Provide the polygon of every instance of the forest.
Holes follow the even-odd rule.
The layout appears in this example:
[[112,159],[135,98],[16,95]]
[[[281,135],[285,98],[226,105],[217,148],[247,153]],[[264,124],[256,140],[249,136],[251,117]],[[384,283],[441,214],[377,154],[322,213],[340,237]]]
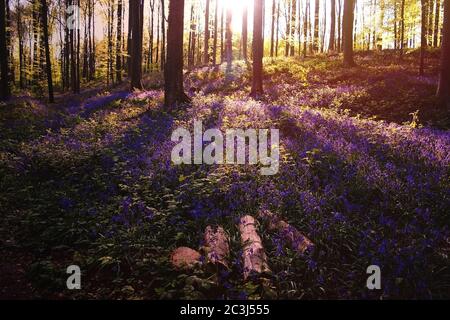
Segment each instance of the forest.
[[450,0],[0,0],[0,267],[0,299],[118,299],[135,300],[210,299],[215,300],[450,299]]

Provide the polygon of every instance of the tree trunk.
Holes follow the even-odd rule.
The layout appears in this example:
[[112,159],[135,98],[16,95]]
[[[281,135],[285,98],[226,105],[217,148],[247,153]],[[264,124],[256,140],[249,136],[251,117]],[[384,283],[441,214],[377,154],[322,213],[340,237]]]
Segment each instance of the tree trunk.
[[226,11],[226,26],[225,43],[226,41],[225,48],[225,52],[227,64],[227,73],[228,75],[231,71],[233,57],[232,48],[232,8],[228,7]]
[[10,92],[8,74],[8,49],[6,45],[6,4],[5,0],[0,0],[0,74],[0,100],[6,100],[10,97]]
[[158,64],[159,62],[160,41],[160,7],[161,5],[159,1],[158,5],[157,20],[157,24],[156,28],[157,32],[156,38],[155,59],[155,63]]
[[122,80],[122,67],[121,63],[122,59],[122,54],[121,50],[122,44],[121,45],[122,37],[122,28],[121,30],[122,22],[122,0],[118,0],[117,19],[117,27],[116,48],[116,78],[117,82],[121,82]]
[[263,4],[264,0],[254,0],[254,7],[253,30],[253,73],[251,95],[256,98],[263,94],[262,74],[263,72],[263,29],[262,25],[263,15]]
[[148,63],[148,70],[151,72],[153,69],[153,53],[154,33],[154,0],[150,0],[150,7],[149,24],[150,28],[149,29],[149,48]]
[[444,16],[442,44],[440,75],[438,88],[437,95],[443,105],[444,104],[448,109],[450,106],[450,1],[444,1]]
[[215,4],[214,23],[214,27],[213,46],[213,65],[216,65],[217,63],[217,51],[218,33],[218,10],[219,6],[218,5],[219,1],[217,0],[215,0]]
[[427,39],[426,35],[427,31],[427,21],[428,1],[430,0],[421,0],[421,22],[422,20],[421,27],[421,38],[420,59],[420,64],[419,73],[420,75],[424,75],[424,71],[425,53],[427,45]]
[[280,23],[280,19],[279,21],[280,15],[280,3],[277,4],[277,9],[276,26],[276,32],[275,49],[275,56],[278,57],[279,45],[279,35],[280,29],[279,31]]
[[142,89],[142,83],[141,79],[142,75],[142,45],[143,23],[143,10],[144,0],[130,0],[129,5],[129,18],[131,22],[130,39],[130,57],[131,89]]
[[344,65],[351,67],[355,65],[353,54],[353,40],[354,8],[355,0],[344,0],[343,24],[343,39],[344,61]]
[[285,37],[286,41],[285,46],[285,57],[289,57],[288,56],[290,52],[290,42],[291,22],[291,1],[293,0],[287,0],[286,3],[286,24]]
[[305,10],[304,26],[303,24],[304,30],[303,29],[304,35],[304,41],[303,56],[305,59],[307,55],[308,45],[308,31],[310,18],[309,16],[310,4],[308,0],[306,3]]
[[315,0],[315,4],[314,21],[314,35],[312,43],[313,43],[313,50],[316,54],[318,52],[319,42],[319,13],[320,7],[319,0]]
[[168,31],[167,36],[167,62],[164,73],[165,77],[165,106],[171,108],[180,103],[184,103],[190,100],[184,92],[183,85],[183,42],[184,20],[184,0],[175,1],[171,0],[169,4]]
[[434,27],[434,32],[433,45],[434,47],[438,47],[439,32],[440,14],[441,4],[440,0],[436,0],[435,16]]
[[335,49],[335,26],[336,14],[335,10],[336,4],[336,0],[331,0],[330,17],[331,21],[330,32],[329,47],[329,51],[333,52]]
[[405,0],[402,0],[401,5],[401,27],[400,46],[400,58],[404,57],[403,56],[404,48],[404,42],[405,24]]
[[190,21],[189,41],[188,46],[188,67],[189,69],[193,68],[194,64],[195,46],[196,41],[196,37],[195,32],[196,34],[196,28],[194,14],[194,3],[191,4]]
[[341,0],[338,0],[338,34],[337,47],[337,51],[340,53],[342,50],[342,4]]
[[397,0],[395,0],[394,3],[394,49],[397,50],[398,48],[398,40],[397,23],[398,18],[397,13]]
[[166,58],[166,29],[165,24],[166,20],[165,13],[165,1],[161,0],[161,31],[162,35],[161,54],[161,70],[165,70]]
[[274,0],[272,0],[272,12],[271,31],[271,40],[270,45],[271,43],[270,50],[270,55],[273,59],[274,55],[274,50],[275,42],[274,44],[275,33],[275,29],[276,11],[276,1]]
[[210,0],[206,0],[205,19],[205,27],[204,46],[204,54],[203,61],[205,65],[208,65],[209,63],[209,40],[210,34],[209,25],[210,5]]
[[243,248],[242,252],[244,268],[244,279],[246,279],[253,274],[257,274],[270,271],[267,261],[267,257],[264,250],[261,239],[257,232],[256,226],[257,222],[253,217],[249,216],[245,216],[240,219],[239,228],[241,236],[241,243]]
[[247,61],[248,57],[247,51],[248,35],[248,9],[247,5],[245,5],[243,10],[242,25],[242,56],[245,61]]
[[17,12],[16,16],[17,20],[17,28],[19,47],[19,84],[21,89],[24,88],[24,63],[25,59],[24,54],[23,32],[22,25],[22,19],[21,14],[22,8],[21,8],[19,0],[17,0],[17,6],[16,4]]
[[296,13],[297,6],[297,2],[296,0],[292,0],[291,22],[291,32],[290,43],[290,56],[294,56],[295,54],[295,47],[294,43],[296,28],[296,19],[297,11]]
[[54,102],[53,86],[52,77],[51,62],[50,55],[48,27],[48,9],[46,0],[41,0],[42,19],[43,29],[44,45],[45,49],[46,67],[47,80],[48,86],[48,90],[49,102],[52,103]]
[[221,55],[221,63],[223,63],[225,58],[224,45],[224,9],[222,6],[221,17]]

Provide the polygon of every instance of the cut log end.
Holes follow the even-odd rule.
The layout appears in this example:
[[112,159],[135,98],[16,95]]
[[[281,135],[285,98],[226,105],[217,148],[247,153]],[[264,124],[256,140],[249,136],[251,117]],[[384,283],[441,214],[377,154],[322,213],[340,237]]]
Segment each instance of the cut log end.
[[172,252],[171,257],[171,262],[174,267],[178,269],[183,269],[185,270],[194,268],[195,266],[196,265],[201,263],[201,257],[200,253],[195,250],[192,249],[187,247],[179,247]]

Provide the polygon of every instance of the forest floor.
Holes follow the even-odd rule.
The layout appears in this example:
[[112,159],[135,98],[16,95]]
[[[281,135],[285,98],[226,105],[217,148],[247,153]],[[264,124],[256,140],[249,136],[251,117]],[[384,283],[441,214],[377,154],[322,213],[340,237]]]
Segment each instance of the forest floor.
[[[186,86],[193,103],[183,110],[164,110],[160,77],[154,76],[146,83],[152,90],[130,93],[121,87],[109,92],[93,91],[80,97],[60,96],[57,104],[50,106],[31,98],[16,98],[0,108],[0,275],[0,298],[113,298],[136,299],[204,298],[295,299],[358,298],[450,298],[450,231],[449,166],[450,156],[449,111],[436,108],[437,55],[430,55],[426,76],[417,76],[417,57],[412,53],[400,61],[389,52],[357,55],[358,68],[343,69],[339,57],[318,57],[306,59],[267,59],[265,63],[265,94],[259,102],[249,98],[250,74],[244,62],[236,62],[226,82],[223,68],[200,68],[188,73]],[[172,131],[180,126],[191,128],[195,119],[202,120],[205,128],[280,128],[281,160],[278,176],[261,176],[258,166],[203,165],[177,166],[171,165]],[[315,243],[312,254],[301,255],[289,249],[280,234],[270,232],[264,222],[258,226],[272,273],[243,282],[238,218],[246,214],[256,216],[259,208],[267,208],[287,221]],[[173,269],[169,255],[176,247],[185,246],[197,249],[203,245],[203,233],[207,225],[222,225],[230,238],[230,270],[221,272],[201,267],[185,272]],[[82,290],[66,290],[66,267],[75,264],[82,269]],[[382,269],[382,290],[367,291],[367,266],[376,264]]]

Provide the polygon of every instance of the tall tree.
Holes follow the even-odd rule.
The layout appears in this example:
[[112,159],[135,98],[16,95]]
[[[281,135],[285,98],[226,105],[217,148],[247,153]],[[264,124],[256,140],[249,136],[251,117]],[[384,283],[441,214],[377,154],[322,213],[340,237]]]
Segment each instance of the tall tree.
[[149,43],[148,52],[149,50],[147,62],[148,67],[147,69],[152,72],[153,66],[153,58],[154,30],[154,18],[155,0],[150,0],[149,6],[150,4],[149,24]]
[[278,57],[279,41],[279,36],[280,18],[280,3],[278,3],[277,5],[277,9],[276,26],[276,32],[275,49],[275,56]]
[[422,75],[424,74],[424,70],[425,56],[427,44],[427,28],[428,22],[427,24],[428,16],[427,18],[428,5],[428,1],[430,0],[421,0],[421,40],[420,57],[420,61],[419,74]]
[[204,46],[204,52],[203,61],[205,65],[209,64],[209,45],[210,31],[209,26],[210,6],[210,0],[206,0],[205,17],[205,27]]
[[129,5],[129,20],[131,21],[130,40],[130,62],[131,84],[131,89],[142,89],[142,47],[143,25],[143,12],[144,0],[130,0]]
[[263,12],[264,0],[254,0],[254,6],[253,29],[253,72],[252,83],[251,96],[258,97],[263,94],[262,74],[263,72]]
[[289,54],[290,52],[290,48],[291,34],[290,36],[291,30],[291,1],[293,0],[287,0],[286,3],[285,7],[286,13],[285,12],[286,18],[286,24],[285,37],[286,41],[285,48],[285,56],[286,58]]
[[340,52],[342,51],[342,0],[338,0],[338,24],[337,22],[338,30],[338,34],[337,47],[337,51]]
[[444,18],[442,34],[442,45],[440,73],[439,83],[437,93],[437,95],[443,105],[444,104],[447,108],[450,108],[450,1],[446,0],[444,3]]
[[294,56],[295,54],[295,47],[294,43],[296,28],[296,18],[297,14],[296,12],[297,6],[297,2],[296,0],[292,0],[291,20],[291,37],[289,42],[290,44],[290,56]]
[[402,0],[401,3],[401,26],[400,45],[400,58],[402,58],[403,57],[404,47],[405,27],[405,0]]
[[161,0],[161,32],[162,36],[161,53],[161,70],[164,70],[166,62],[166,29],[165,24],[166,20],[165,9],[165,0]]
[[330,14],[330,18],[331,22],[330,29],[329,48],[329,51],[334,51],[335,49],[335,33],[336,13],[336,0],[331,0]]
[[0,74],[0,99],[5,100],[9,98],[10,94],[9,80],[8,69],[8,59],[9,53],[6,44],[6,4],[5,0],[0,0]]
[[305,10],[304,25],[303,24],[304,30],[303,29],[304,36],[304,42],[303,53],[303,57],[306,58],[308,49],[308,35],[310,16],[310,3],[311,2],[307,1],[305,6]]
[[213,65],[216,65],[217,61],[217,51],[218,33],[218,13],[219,5],[218,7],[219,0],[215,0],[215,4],[214,21],[214,27],[213,46]]
[[49,43],[48,20],[48,8],[46,0],[41,0],[41,11],[42,17],[43,35],[44,45],[45,51],[46,69],[48,88],[49,103],[53,103],[54,101],[53,84],[52,75]]
[[24,54],[24,46],[22,20],[22,8],[19,0],[17,0],[16,9],[16,19],[17,25],[16,25],[18,37],[19,49],[19,82],[20,88],[24,88],[25,83],[24,74],[24,63],[25,59]]
[[196,36],[196,25],[194,13],[194,4],[192,1],[191,5],[190,20],[189,32],[188,53],[188,68],[191,69],[194,65],[195,52]]
[[433,47],[438,47],[439,31],[440,18],[441,4],[440,0],[436,0],[435,14],[434,29]]
[[184,103],[190,101],[184,91],[183,84],[183,40],[184,18],[184,0],[171,0],[169,4],[168,31],[167,36],[167,64],[164,71],[165,79],[165,106],[171,108],[180,103]]
[[232,41],[232,9],[230,5],[228,5],[226,11],[226,22],[225,43],[225,53],[227,65],[227,73],[228,75],[231,71],[233,56],[232,48],[233,50]]
[[320,5],[319,0],[315,0],[314,22],[314,35],[312,41],[313,46],[313,50],[316,54],[318,52],[319,44],[319,15]]
[[247,61],[248,57],[247,51],[248,35],[248,9],[247,5],[244,5],[243,11],[242,24],[242,56],[245,61]]
[[122,58],[122,54],[121,50],[122,46],[121,40],[122,42],[122,28],[121,30],[122,24],[122,0],[118,0],[117,17],[117,25],[116,46],[116,78],[117,82],[121,82],[122,80],[122,64],[121,66]]
[[276,1],[274,0],[272,0],[272,10],[271,29],[271,34],[270,51],[270,55],[273,59],[274,55],[274,48],[275,44],[274,42],[275,34],[275,30],[276,12]]
[[343,41],[344,61],[344,65],[351,67],[355,65],[353,53],[353,41],[354,19],[354,14],[355,0],[344,0],[343,24]]

